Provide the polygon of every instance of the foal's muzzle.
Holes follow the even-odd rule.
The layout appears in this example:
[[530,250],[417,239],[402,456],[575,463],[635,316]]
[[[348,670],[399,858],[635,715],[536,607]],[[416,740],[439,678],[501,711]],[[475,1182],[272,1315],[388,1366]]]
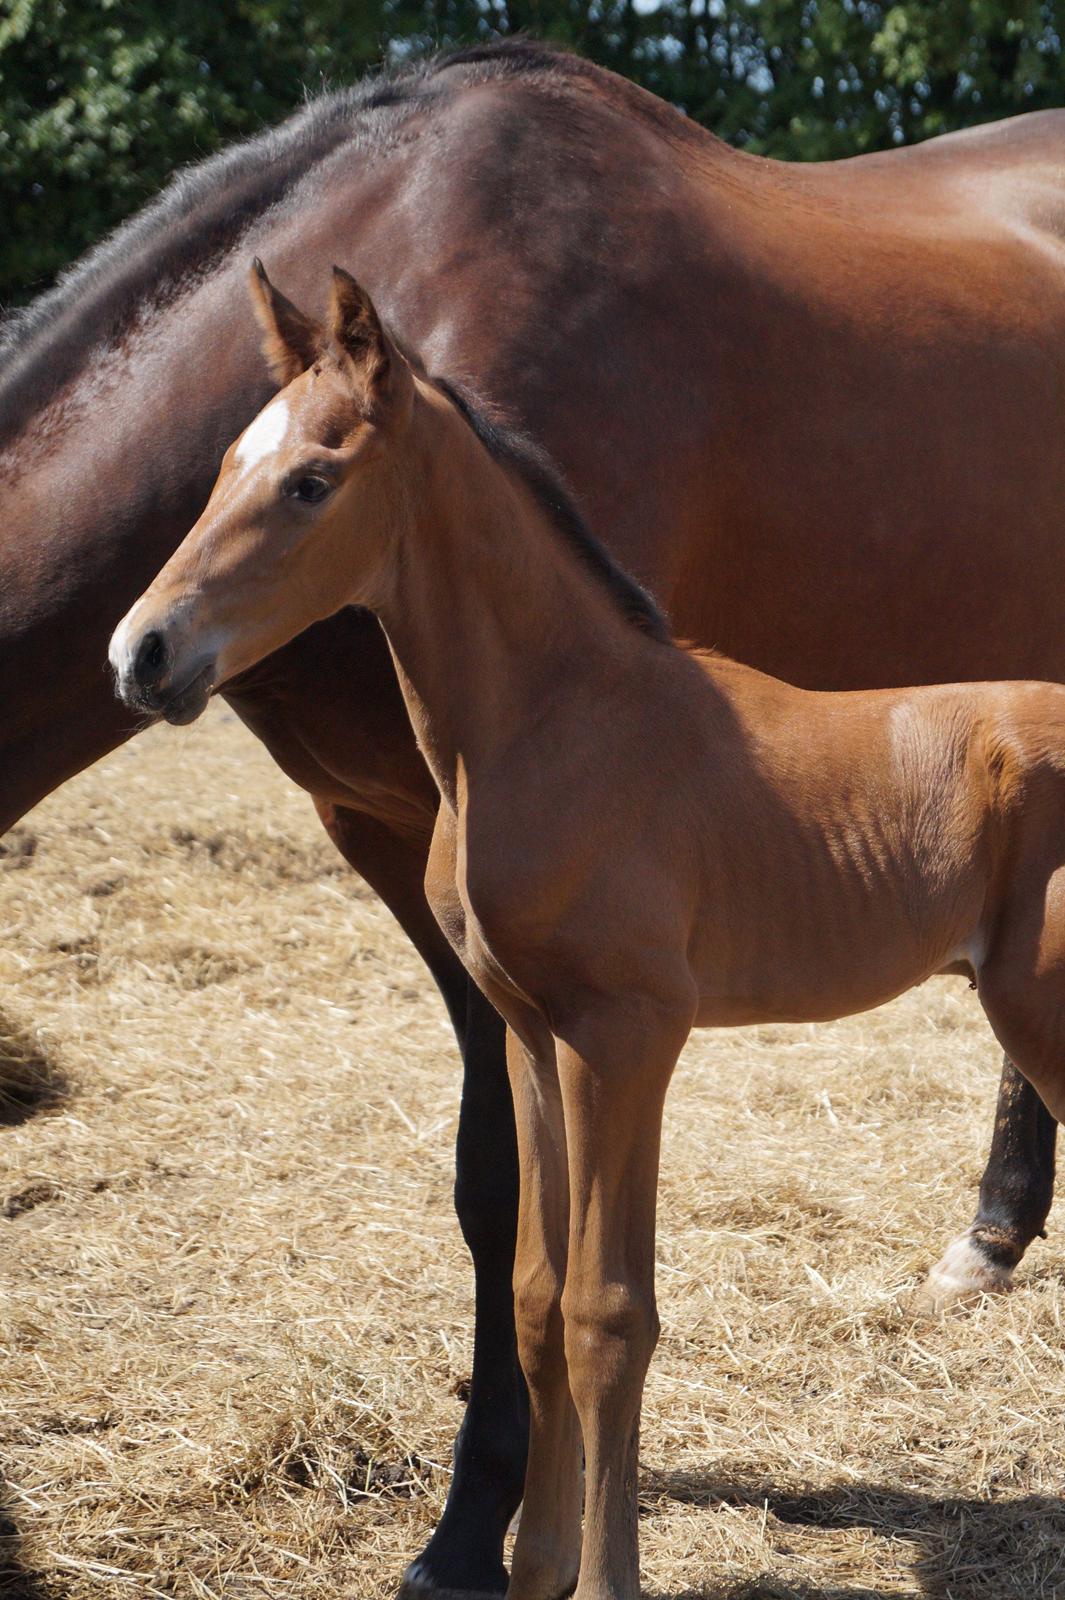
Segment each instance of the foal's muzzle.
[[141,639],[136,649],[129,675],[138,694],[147,699],[166,673],[169,663],[169,653],[163,636],[158,631],[149,631]]
[[175,660],[175,652],[165,635],[156,629],[149,630],[134,641],[122,640],[116,649],[121,628],[113,641],[111,658],[116,672],[116,687],[119,697],[133,710],[161,716],[170,723],[183,724],[195,720],[205,708],[214,685],[215,660],[201,656],[190,667]]

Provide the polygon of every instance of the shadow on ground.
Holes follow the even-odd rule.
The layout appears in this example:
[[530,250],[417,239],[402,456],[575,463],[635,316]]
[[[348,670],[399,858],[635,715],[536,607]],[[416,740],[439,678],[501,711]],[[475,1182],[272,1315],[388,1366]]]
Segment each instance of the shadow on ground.
[[23,1542],[12,1506],[11,1497],[0,1469],[0,1600],[57,1600],[56,1591],[41,1582],[24,1560]]
[[[737,1481],[722,1474],[696,1472],[644,1473],[641,1488],[642,1509],[670,1501],[713,1509],[720,1506],[763,1508],[775,1522],[811,1530],[865,1529],[897,1543],[910,1542],[914,1558],[909,1575],[927,1600],[1051,1600],[1065,1594],[1065,1499],[1041,1496],[1007,1499],[940,1499],[883,1485],[855,1484],[800,1492],[780,1490],[772,1484]],[[695,1587],[672,1596],[670,1600],[852,1600],[898,1600],[897,1584],[887,1589],[840,1584],[823,1587],[768,1575],[745,1585],[728,1589]]]
[[61,1104],[68,1097],[69,1085],[65,1073],[55,1058],[34,1038],[0,1010],[0,1127],[16,1126]]

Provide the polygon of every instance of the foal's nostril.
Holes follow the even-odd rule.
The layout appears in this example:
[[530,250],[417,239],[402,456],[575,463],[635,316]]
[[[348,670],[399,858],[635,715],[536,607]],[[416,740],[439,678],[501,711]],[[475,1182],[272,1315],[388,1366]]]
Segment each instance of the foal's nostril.
[[133,665],[133,675],[137,683],[143,688],[151,687],[159,680],[165,668],[167,656],[166,646],[162,634],[152,630],[143,637],[137,649]]

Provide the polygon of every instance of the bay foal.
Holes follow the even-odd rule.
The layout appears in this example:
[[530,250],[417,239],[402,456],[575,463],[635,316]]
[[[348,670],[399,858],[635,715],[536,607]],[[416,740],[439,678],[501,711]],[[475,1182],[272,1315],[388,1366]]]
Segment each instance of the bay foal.
[[[200,714],[212,690],[339,606],[361,604],[378,614],[390,642],[411,720],[442,797],[426,876],[429,900],[454,949],[505,1019],[522,1164],[516,1302],[521,1360],[529,1383],[532,1429],[524,1507],[510,1584],[516,1600],[554,1600],[576,1585],[580,1600],[632,1600],[638,1593],[636,1490],[638,1420],[644,1377],[657,1335],[654,1283],[655,1204],[662,1105],[678,1054],[692,1026],[827,1019],[873,1007],[941,970],[971,974],[995,1033],[1055,1116],[1065,1115],[1065,688],[1027,682],[836,694],[804,692],[726,659],[677,647],[654,603],[593,540],[548,467],[528,446],[492,426],[455,386],[426,379],[386,335],[367,296],[336,270],[329,327],[319,327],[277,293],[258,267],[251,280],[273,370],[287,385],[228,451],[210,501],[194,529],[114,634],[110,655],[124,700],[181,722]],[[580,1462],[587,1459],[582,1540]]]

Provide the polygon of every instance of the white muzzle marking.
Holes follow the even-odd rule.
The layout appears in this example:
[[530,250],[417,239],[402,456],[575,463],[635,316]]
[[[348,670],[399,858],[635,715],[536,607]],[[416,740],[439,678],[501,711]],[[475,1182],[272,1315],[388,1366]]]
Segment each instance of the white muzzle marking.
[[144,603],[143,596],[130,609],[112,634],[108,650],[108,659],[119,683],[127,682],[132,666],[131,640],[136,630],[136,618]]

